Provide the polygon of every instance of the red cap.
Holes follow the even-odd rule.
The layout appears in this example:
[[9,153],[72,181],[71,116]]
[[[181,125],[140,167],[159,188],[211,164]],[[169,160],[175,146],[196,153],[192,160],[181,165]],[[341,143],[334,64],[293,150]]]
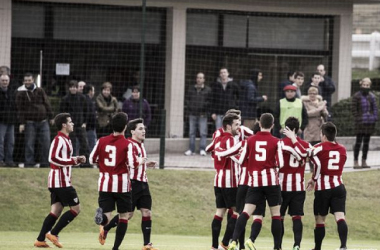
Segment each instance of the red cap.
[[284,87],[283,90],[284,91],[291,90],[296,91],[297,89],[297,87],[292,85],[288,85]]

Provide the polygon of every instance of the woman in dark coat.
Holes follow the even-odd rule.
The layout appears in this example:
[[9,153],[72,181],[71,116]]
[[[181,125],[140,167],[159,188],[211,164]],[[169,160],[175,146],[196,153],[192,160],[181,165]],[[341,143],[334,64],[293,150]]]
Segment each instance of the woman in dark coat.
[[[352,112],[355,122],[356,142],[354,148],[354,169],[369,168],[366,162],[369,145],[370,137],[374,132],[375,128],[376,121],[378,120],[378,109],[375,96],[370,90],[371,86],[371,81],[369,78],[365,78],[360,81],[360,91],[355,93],[352,99]],[[363,142],[362,157],[362,165],[359,165],[358,160],[359,153],[362,142]]]

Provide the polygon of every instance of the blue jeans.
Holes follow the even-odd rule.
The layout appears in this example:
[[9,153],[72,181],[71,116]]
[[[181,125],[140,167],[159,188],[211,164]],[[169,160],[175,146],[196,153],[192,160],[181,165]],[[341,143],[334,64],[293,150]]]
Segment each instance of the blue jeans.
[[205,150],[206,145],[207,133],[207,116],[199,116],[189,115],[189,128],[190,146],[190,150],[195,153],[195,141],[197,128],[197,124],[200,134],[200,150]]
[[96,143],[97,139],[96,130],[94,129],[92,130],[87,130],[87,137],[89,149],[90,153],[91,153]]
[[14,133],[14,125],[8,124],[0,123],[0,161],[2,161],[6,163],[13,163],[13,153],[15,140]]
[[39,141],[40,151],[40,165],[45,167],[50,165],[48,160],[49,156],[50,138],[50,130],[49,125],[47,120],[43,120],[45,121],[37,122],[31,121],[27,121],[25,125],[25,166],[31,166],[35,165],[35,156],[34,149],[36,138],[37,136]]
[[222,127],[223,127],[223,119],[224,115],[218,115],[217,113],[216,117],[217,115],[215,122],[216,130]]

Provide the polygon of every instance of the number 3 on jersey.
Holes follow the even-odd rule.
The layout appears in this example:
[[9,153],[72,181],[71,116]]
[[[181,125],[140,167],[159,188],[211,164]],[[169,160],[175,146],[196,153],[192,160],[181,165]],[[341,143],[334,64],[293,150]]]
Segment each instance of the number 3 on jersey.
[[266,161],[266,149],[263,147],[267,146],[267,141],[256,141],[255,148],[256,153],[255,156],[255,160],[258,161]]
[[109,167],[115,167],[116,163],[116,147],[111,145],[107,145],[105,148],[105,152],[109,153],[108,154],[108,158],[105,158],[104,160],[104,164]]
[[329,154],[328,169],[333,170],[337,170],[339,169],[340,155],[338,151],[330,151]]

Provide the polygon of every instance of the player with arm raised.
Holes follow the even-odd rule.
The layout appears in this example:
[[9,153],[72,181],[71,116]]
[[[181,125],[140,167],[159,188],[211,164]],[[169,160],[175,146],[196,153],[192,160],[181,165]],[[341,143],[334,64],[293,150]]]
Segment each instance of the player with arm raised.
[[346,190],[342,180],[342,174],[345,163],[347,159],[347,155],[345,147],[337,143],[335,140],[337,132],[336,126],[331,122],[327,122],[321,126],[321,143],[315,145],[311,153],[311,159],[315,165],[314,172],[311,179],[308,181],[307,190],[310,191],[314,188],[315,189],[314,198],[314,212],[316,224],[316,228],[314,230],[315,250],[320,250],[322,246],[322,242],[325,235],[325,221],[329,211],[334,215],[338,230],[339,236],[341,243],[340,249],[344,250],[347,249],[346,243],[347,241],[348,227],[346,223],[345,216]]
[[288,136],[282,140],[281,143],[282,154],[279,154],[279,177],[281,189],[282,201],[280,210],[282,226],[282,237],[284,234],[284,219],[288,209],[288,214],[292,217],[294,238],[293,250],[299,250],[302,238],[302,233],[303,229],[302,218],[304,214],[305,188],[304,183],[304,176],[306,160],[308,153],[311,147],[309,143],[302,140],[297,135],[300,126],[298,118],[290,117],[285,122],[284,134]]
[[145,136],[146,132],[143,118],[139,118],[130,121],[127,126],[127,130],[133,135],[128,140],[130,143],[130,149],[128,153],[128,163],[131,172],[130,175],[132,186],[132,211],[130,215],[130,219],[132,218],[135,208],[140,209],[142,217],[141,226],[144,241],[142,250],[159,250],[154,247],[150,240],[152,224],[151,218],[152,214],[151,210],[152,206],[152,198],[149,189],[148,180],[146,172],[147,168],[155,168],[158,162],[148,160],[146,151],[144,145]]
[[[61,113],[54,118],[54,122],[59,132],[52,142],[49,153],[49,160],[51,168],[48,179],[48,187],[51,194],[51,210],[49,215],[45,218],[39,235],[34,244],[35,247],[42,248],[47,248],[51,247],[45,242],[45,237],[49,239],[53,244],[59,248],[63,247],[57,238],[60,231],[76,218],[80,211],[80,203],[75,189],[71,183],[71,166],[86,162],[86,158],[83,156],[72,157],[73,150],[72,145],[69,135],[75,129],[69,113]],[[53,227],[55,223],[62,213],[64,206],[69,206],[70,210],[63,214],[54,228]]]
[[[280,249],[281,231],[280,209],[281,199],[281,193],[279,184],[278,175],[276,168],[278,164],[276,163],[277,154],[281,153],[280,144],[278,138],[273,137],[270,132],[274,125],[274,120],[273,115],[266,113],[260,117],[260,125],[261,131],[249,138],[246,143],[242,142],[243,149],[239,161],[242,162],[248,158],[247,170],[251,177],[243,211],[236,224],[231,243],[230,243],[227,250],[234,250],[237,244],[237,240],[244,229],[250,216],[255,210],[257,205],[264,201],[267,201],[272,215],[272,225],[271,227],[274,240],[274,249]],[[255,249],[252,240],[248,239],[245,244],[246,249]],[[218,151],[216,155],[218,158]]]
[[[90,164],[96,163],[99,167],[99,176],[98,185],[99,197],[98,199],[99,207],[96,212],[95,219],[96,224],[101,225],[100,228],[99,240],[100,244],[104,244],[109,230],[117,224],[116,235],[113,250],[117,250],[121,244],[127,231],[129,214],[132,210],[132,201],[131,186],[129,172],[127,155],[129,152],[129,143],[124,134],[127,126],[128,118],[127,114],[121,112],[113,115],[111,122],[113,130],[113,134],[103,137],[99,139],[90,155]],[[112,212],[115,208],[116,203],[118,215],[111,220]]]

